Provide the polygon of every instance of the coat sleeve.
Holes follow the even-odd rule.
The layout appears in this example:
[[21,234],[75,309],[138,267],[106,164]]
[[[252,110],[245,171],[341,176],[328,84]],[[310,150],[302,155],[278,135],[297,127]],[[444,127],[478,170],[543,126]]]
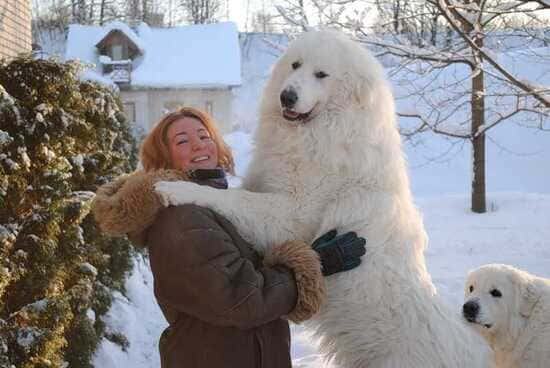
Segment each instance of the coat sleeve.
[[[175,207],[169,207],[161,212],[148,232],[147,241],[151,257],[151,265],[155,280],[155,291],[158,302],[212,324],[242,328],[252,328],[285,316],[302,318],[310,316],[316,312],[325,294],[320,265],[317,255],[309,246],[286,247],[279,255],[270,258],[272,263],[256,268],[249,259],[242,257],[240,251],[224,228],[219,225],[211,211],[194,205],[184,205]],[[308,292],[316,297],[298,295],[304,288],[298,284],[305,282],[308,286]],[[310,311],[304,311],[304,299],[308,300],[306,308]]]
[[160,200],[154,191],[153,187],[156,182],[162,180],[171,181],[187,179],[184,174],[176,170],[159,170],[149,172],[137,171],[133,173],[120,176],[112,182],[102,185],[97,191],[92,206],[92,213],[101,230],[110,235],[123,235],[129,233],[135,237],[139,237],[153,222],[163,206]]

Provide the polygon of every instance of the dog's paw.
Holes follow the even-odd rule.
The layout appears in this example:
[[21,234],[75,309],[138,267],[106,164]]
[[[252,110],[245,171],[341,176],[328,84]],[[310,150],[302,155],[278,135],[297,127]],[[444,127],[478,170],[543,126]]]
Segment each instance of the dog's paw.
[[167,207],[171,205],[177,205],[185,203],[183,198],[177,194],[185,189],[181,187],[187,183],[178,182],[174,182],[160,181],[154,184],[154,189],[164,207]]

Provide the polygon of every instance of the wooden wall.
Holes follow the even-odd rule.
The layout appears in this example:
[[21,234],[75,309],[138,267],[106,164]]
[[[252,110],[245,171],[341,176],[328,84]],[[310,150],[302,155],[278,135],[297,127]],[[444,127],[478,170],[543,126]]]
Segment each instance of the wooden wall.
[[16,56],[21,53],[27,53],[31,51],[32,38],[31,33],[31,0],[0,0],[0,59],[5,58],[11,58]]

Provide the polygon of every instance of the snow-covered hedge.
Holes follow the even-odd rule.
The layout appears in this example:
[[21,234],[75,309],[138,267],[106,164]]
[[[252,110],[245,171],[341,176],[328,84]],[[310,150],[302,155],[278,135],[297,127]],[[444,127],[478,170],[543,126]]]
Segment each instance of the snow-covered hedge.
[[137,161],[136,142],[120,109],[120,103],[110,90],[93,83],[78,81],[79,64],[59,64],[53,61],[21,58],[0,64],[0,367],[89,367],[91,357],[99,339],[104,335],[104,327],[100,318],[110,307],[112,289],[123,290],[124,278],[131,266],[132,247],[126,239],[114,239],[103,236],[88,213],[96,188],[119,174],[134,170]]

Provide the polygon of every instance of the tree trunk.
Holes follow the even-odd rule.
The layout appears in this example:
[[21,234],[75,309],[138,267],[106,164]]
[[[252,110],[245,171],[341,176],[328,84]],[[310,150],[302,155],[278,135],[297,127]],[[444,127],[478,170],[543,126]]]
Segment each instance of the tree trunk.
[[[472,170],[473,174],[472,181],[471,206],[472,211],[478,213],[486,213],[486,193],[485,170],[485,134],[478,134],[479,129],[483,127],[485,122],[485,101],[484,72],[481,65],[477,65],[480,69],[474,71],[474,76],[472,79],[472,87],[471,104],[472,116],[471,131],[473,139],[472,143],[473,149],[473,166]],[[474,41],[477,46],[483,48],[483,35],[479,33],[474,36]],[[478,53],[474,51],[478,63],[482,63]]]
[[105,10],[106,2],[106,1],[107,0],[101,0],[100,7],[99,23],[102,27],[104,23]]
[[86,5],[86,0],[79,0],[77,8],[78,13],[77,16],[77,20],[78,24],[86,24],[86,9],[87,3]]
[[95,4],[93,0],[91,0],[89,6],[89,10],[88,23],[90,24],[94,24],[94,6]]
[[146,23],[149,24],[149,5],[147,0],[142,0],[142,16],[140,20],[141,21]]
[[395,4],[394,5],[394,18],[393,22],[394,30],[395,33],[398,34],[400,33],[399,25],[400,19],[400,2],[401,1],[397,0]]
[[473,138],[472,144],[473,154],[473,166],[472,170],[473,174],[472,181],[471,206],[472,211],[478,213],[482,213],[486,212],[486,196],[485,173],[485,134],[476,135],[479,129],[483,126],[485,118],[484,113],[484,78],[483,71],[479,71],[478,75],[475,76],[472,81],[472,98],[471,102],[472,110],[472,119],[471,130]]
[[430,41],[431,45],[436,46],[437,46],[438,26],[438,21],[439,15],[437,12],[432,15],[431,20],[431,34]]

